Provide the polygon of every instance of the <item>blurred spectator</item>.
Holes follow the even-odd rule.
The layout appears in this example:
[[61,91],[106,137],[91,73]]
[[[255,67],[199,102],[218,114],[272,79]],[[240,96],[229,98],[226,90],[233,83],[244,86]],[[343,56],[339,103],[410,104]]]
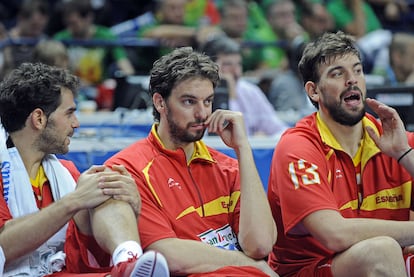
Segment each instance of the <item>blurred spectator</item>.
[[[122,22],[132,19],[151,10],[154,5],[153,0],[142,0],[138,1],[134,0],[91,0],[91,4],[94,14],[94,24],[111,27]],[[53,3],[49,23],[45,31],[50,35],[52,35],[64,29],[63,15],[64,3],[71,0],[48,0]]]
[[388,60],[387,53],[389,44],[391,40],[391,31],[383,29],[381,23],[368,2],[364,0],[330,0],[327,4],[327,8],[334,19],[335,23],[335,28],[354,36],[362,56],[363,67],[366,74],[383,74]]
[[384,28],[390,30],[394,32],[399,31],[412,31],[414,26],[414,12],[410,6],[410,4],[412,5],[411,1],[407,0],[368,0],[369,5],[370,4],[381,23]]
[[308,36],[309,40],[313,40],[320,36],[324,33],[330,31],[334,30],[334,22],[331,14],[327,10],[325,6],[321,3],[309,0],[304,2],[301,8],[301,14],[299,22],[306,32],[307,36]]
[[[99,84],[107,78],[112,77],[115,71],[120,71],[127,75],[135,74],[134,68],[129,60],[124,48],[120,47],[114,47],[96,46],[90,47],[79,45],[69,45],[68,48],[70,69],[81,78],[82,82],[93,85]],[[106,27],[94,24],[94,15],[92,7],[88,0],[72,0],[64,3],[63,17],[66,28],[54,35],[54,38],[60,40],[83,40],[85,41],[93,39],[98,40],[106,40],[113,41],[118,38]]]
[[358,39],[373,31],[377,30],[382,29],[381,23],[374,12],[369,3],[364,0],[331,0],[327,2],[327,8],[330,13],[334,19],[335,25],[335,29],[343,31],[354,36]]
[[47,37],[44,32],[47,23],[49,18],[49,6],[47,0],[25,0],[20,7],[16,19],[16,25],[9,30],[7,35],[10,39],[19,40],[19,39],[27,41],[21,45],[12,45],[3,49],[3,55],[4,59],[3,66],[1,70],[1,76],[3,76],[23,62],[30,62],[32,57],[34,46],[37,42],[39,40]]
[[69,59],[68,52],[66,46],[62,42],[55,40],[43,40],[38,43],[33,52],[32,62],[39,62],[45,64],[62,68],[68,68],[69,63]]
[[243,68],[246,74],[258,76],[263,70],[279,68],[286,68],[288,64],[285,52],[282,45],[270,45],[278,42],[259,6],[254,1],[236,0],[227,0],[222,2],[219,7],[221,20],[220,27],[227,36],[242,45]]
[[158,39],[163,46],[172,47],[172,48],[182,46],[193,45],[193,40],[195,36],[196,25],[192,25],[186,24],[185,19],[187,0],[159,0],[156,5],[155,16],[156,21],[152,24],[142,29],[139,34],[140,37]]
[[266,12],[266,17],[274,33],[278,39],[285,40],[292,44],[295,38],[305,36],[305,31],[303,27],[302,27],[296,19],[296,14],[295,5],[292,0],[271,0],[266,2],[263,7]]
[[294,39],[290,45],[290,50],[289,57],[290,67],[297,75],[297,66],[302,54],[304,48],[307,43],[315,39],[324,33],[334,30],[334,23],[333,19],[331,15],[327,10],[325,6],[318,2],[310,0],[305,0],[300,2],[300,11],[299,22],[305,31],[302,35],[298,36]]
[[403,84],[414,84],[414,62],[413,64],[414,56],[414,35],[410,33],[394,33],[391,43],[389,47],[389,52],[390,66],[387,72],[387,83],[392,85]]
[[297,75],[298,80],[300,78],[297,71],[297,66],[302,54],[304,48],[307,43],[315,39],[324,33],[330,31],[334,30],[334,23],[331,14],[327,10],[321,3],[310,0],[305,0],[300,2],[300,10],[296,12],[300,13],[299,14],[298,18],[301,19],[297,22],[302,26],[304,32],[298,35],[291,41],[288,54],[289,58],[289,63],[291,72],[288,72],[288,75]]
[[140,67],[147,75],[152,66],[153,62],[162,56],[168,53],[176,47],[185,46],[193,46],[196,48],[211,36],[221,31],[213,25],[218,22],[218,14],[212,1],[164,0],[157,0],[154,13],[155,17],[155,21],[151,24],[140,29],[137,35],[141,38],[155,39],[160,45],[159,49],[147,48],[138,49],[140,60]]
[[315,39],[325,32],[333,29],[333,21],[331,16],[323,5],[317,2],[307,1],[301,1],[300,12],[300,22],[296,21],[296,12],[294,2],[290,0],[270,0],[264,7],[268,12],[268,20],[273,21],[274,29],[284,38],[290,41],[289,48],[289,69],[285,71],[281,71],[277,72],[271,76],[271,80],[268,91],[264,91],[266,95],[281,119],[288,123],[293,124],[300,118],[314,111],[314,109],[307,97],[300,77],[298,73],[297,65],[306,44],[310,41]]
[[264,94],[258,86],[242,78],[242,59],[240,45],[233,40],[225,36],[220,36],[207,42],[201,51],[211,57],[219,66],[219,75],[227,84],[229,103],[229,110],[238,111],[243,113],[246,125],[248,135],[275,135],[279,134],[287,128],[287,125],[279,119],[275,111]]

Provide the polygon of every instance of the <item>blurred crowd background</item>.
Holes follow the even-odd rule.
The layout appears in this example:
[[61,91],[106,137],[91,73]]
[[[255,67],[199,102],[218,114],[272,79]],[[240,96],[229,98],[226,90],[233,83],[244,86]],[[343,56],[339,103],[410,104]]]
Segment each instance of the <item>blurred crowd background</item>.
[[[69,69],[83,80],[77,101],[92,110],[113,110],[120,106],[129,109],[146,109],[151,107],[150,100],[145,94],[147,77],[154,61],[175,47],[188,46],[207,52],[213,51],[214,59],[223,54],[233,58],[221,60],[220,69],[224,82],[223,89],[231,89],[231,82],[235,83],[235,92],[223,98],[233,107],[247,113],[249,108],[257,113],[265,112],[262,118],[269,117],[269,112],[261,107],[269,105],[279,120],[278,131],[284,123],[288,126],[313,110],[304,92],[302,83],[297,71],[297,64],[306,43],[315,39],[324,32],[341,30],[355,36],[361,51],[368,86],[388,86],[411,85],[414,81],[414,0],[203,0],[158,0],[152,1],[138,0],[1,0],[0,5],[0,81],[11,70],[23,62],[41,62]],[[231,101],[245,97],[247,90],[255,90],[250,95],[255,99],[264,96],[266,102],[253,100],[249,107],[243,107],[243,101],[232,105]],[[240,79],[253,85],[239,84]],[[262,96],[255,97],[257,90]]]

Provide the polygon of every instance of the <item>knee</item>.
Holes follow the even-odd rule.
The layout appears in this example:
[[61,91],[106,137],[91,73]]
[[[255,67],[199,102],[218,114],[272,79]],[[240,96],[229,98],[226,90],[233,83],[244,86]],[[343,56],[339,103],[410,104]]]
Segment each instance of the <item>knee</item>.
[[355,258],[356,263],[360,265],[361,268],[365,268],[367,272],[375,272],[379,275],[376,276],[388,276],[387,272],[394,270],[404,264],[403,260],[402,249],[398,242],[394,239],[390,237],[384,236],[380,236],[361,241],[352,247],[355,247],[353,253],[356,255]]

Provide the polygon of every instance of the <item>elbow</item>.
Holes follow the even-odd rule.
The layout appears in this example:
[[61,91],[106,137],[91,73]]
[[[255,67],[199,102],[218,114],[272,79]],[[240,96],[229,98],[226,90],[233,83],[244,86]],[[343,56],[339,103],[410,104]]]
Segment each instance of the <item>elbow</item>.
[[260,237],[249,243],[241,243],[241,246],[245,254],[253,259],[262,259],[268,256],[269,254],[273,249],[274,244],[276,243],[277,234],[276,227],[270,236],[269,234],[263,235]]
[[257,235],[250,239],[240,239],[239,241],[244,253],[248,256],[253,259],[262,259],[268,256],[273,249],[274,244],[275,245],[277,237],[277,232],[276,225],[273,221],[273,227],[271,232],[262,233]]
[[253,249],[243,249],[244,254],[253,259],[257,260],[265,258],[271,251],[273,247],[274,246],[269,244],[267,245],[263,245],[263,247],[257,247]]
[[350,247],[351,244],[350,239],[347,235],[345,235],[342,233],[338,233],[318,239],[322,244],[324,246],[331,251],[335,252],[336,253],[341,252],[345,250]]

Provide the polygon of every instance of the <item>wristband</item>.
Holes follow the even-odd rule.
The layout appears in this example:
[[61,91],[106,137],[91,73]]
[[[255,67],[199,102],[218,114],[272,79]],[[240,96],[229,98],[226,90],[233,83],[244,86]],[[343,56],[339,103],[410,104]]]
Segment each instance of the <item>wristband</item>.
[[400,156],[397,161],[399,163],[401,160],[403,158],[410,152],[414,149],[412,148],[410,148]]

